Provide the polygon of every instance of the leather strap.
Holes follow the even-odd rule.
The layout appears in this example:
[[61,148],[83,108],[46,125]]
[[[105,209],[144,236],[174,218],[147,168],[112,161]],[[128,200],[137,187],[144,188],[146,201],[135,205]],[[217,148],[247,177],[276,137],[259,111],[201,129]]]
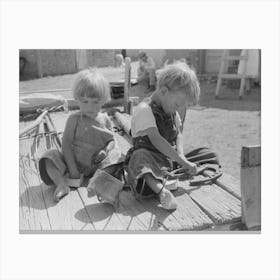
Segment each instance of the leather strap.
[[[196,175],[201,175],[199,174],[206,176],[205,178],[194,179],[190,179],[193,178],[186,169],[182,168],[176,169],[170,172],[166,171],[164,171],[164,173],[167,179],[191,180],[189,182],[190,186],[195,186],[209,184],[213,183],[217,179],[222,176],[222,172],[220,168],[209,165],[202,165],[199,169]],[[209,171],[213,172],[213,173],[209,175],[204,173],[204,171]]]

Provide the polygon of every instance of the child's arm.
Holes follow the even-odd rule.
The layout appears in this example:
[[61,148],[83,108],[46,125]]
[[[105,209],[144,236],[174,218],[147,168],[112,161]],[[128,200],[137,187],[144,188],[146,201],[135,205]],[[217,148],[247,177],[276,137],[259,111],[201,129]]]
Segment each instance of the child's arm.
[[177,152],[181,158],[185,159],[185,160],[187,164],[190,168],[192,175],[195,175],[197,172],[197,168],[196,164],[193,163],[189,161],[185,158],[183,147],[183,136],[181,130],[179,130],[178,133],[176,143]]
[[176,145],[177,151],[180,156],[184,155],[183,146],[183,124],[181,120],[180,116],[178,112],[176,112],[175,119],[175,125],[177,128],[177,134]]
[[154,127],[152,127],[147,129],[146,128],[145,132],[154,146],[163,154],[168,157],[172,160],[177,162],[178,163],[184,168],[188,169],[191,174],[191,175],[195,175],[197,171],[196,165],[190,162],[185,158],[182,150],[177,152],[175,150],[168,142],[167,140],[162,137],[158,131],[158,129]]
[[184,157],[183,144],[183,136],[180,130],[179,129],[176,142],[177,152],[181,157],[183,155]]
[[80,174],[77,168],[73,152],[73,148],[72,146],[74,138],[75,129],[77,124],[77,119],[75,115],[71,115],[67,120],[63,136],[62,143],[62,152],[68,168],[69,172],[70,178],[75,179],[76,179],[80,178]]

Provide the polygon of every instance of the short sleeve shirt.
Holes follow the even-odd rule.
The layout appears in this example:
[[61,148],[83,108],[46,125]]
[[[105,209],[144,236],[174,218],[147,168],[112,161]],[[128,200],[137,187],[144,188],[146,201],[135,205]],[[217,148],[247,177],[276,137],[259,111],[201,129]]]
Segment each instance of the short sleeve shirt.
[[[145,130],[149,128],[157,128],[156,121],[151,108],[147,103],[143,102],[141,102],[135,109],[133,113],[131,124],[131,133],[133,138],[146,135],[146,134]],[[179,130],[182,124],[179,114],[176,111],[175,120],[175,124],[178,130]]]

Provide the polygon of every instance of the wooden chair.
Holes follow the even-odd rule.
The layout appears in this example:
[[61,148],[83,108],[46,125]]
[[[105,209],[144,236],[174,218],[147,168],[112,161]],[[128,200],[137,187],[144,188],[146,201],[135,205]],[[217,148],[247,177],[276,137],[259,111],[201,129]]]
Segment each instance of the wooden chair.
[[[245,51],[244,55],[236,56],[230,56],[229,54],[229,50],[224,50],[221,61],[220,70],[219,70],[217,86],[215,94],[215,97],[218,98],[223,79],[241,79],[240,86],[239,95],[239,97],[241,100],[246,86],[246,90],[249,90],[250,85],[246,75],[247,64],[248,58],[248,50]],[[227,68],[229,60],[230,61],[234,61],[232,60],[236,60],[240,61],[243,60],[245,61],[243,69],[241,74],[235,73],[237,74],[233,74],[225,73],[225,68]]]

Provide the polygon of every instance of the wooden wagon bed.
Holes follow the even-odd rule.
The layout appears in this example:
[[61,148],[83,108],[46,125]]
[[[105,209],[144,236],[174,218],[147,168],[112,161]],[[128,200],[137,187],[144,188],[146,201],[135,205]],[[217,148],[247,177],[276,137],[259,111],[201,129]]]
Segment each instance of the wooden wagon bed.
[[[24,139],[20,139],[19,169],[20,173],[19,184],[19,228],[21,233],[69,232],[94,233],[112,233],[128,231],[132,232],[167,231],[229,230],[232,223],[240,221],[241,217],[241,199],[239,182],[227,174],[223,174],[215,184],[196,187],[190,187],[187,181],[182,181],[178,190],[174,192],[179,205],[176,211],[168,211],[162,208],[159,201],[155,199],[136,200],[130,191],[121,191],[120,196],[120,204],[114,209],[111,205],[99,202],[96,197],[88,198],[86,188],[73,189],[69,194],[57,203],[53,199],[54,189],[42,183],[39,176],[36,157],[48,146],[48,137],[31,137]],[[52,118],[58,131],[63,131],[68,114],[62,113],[51,113]],[[129,138],[118,134],[120,145],[124,153],[130,148]],[[30,123],[20,123],[21,129]]]

